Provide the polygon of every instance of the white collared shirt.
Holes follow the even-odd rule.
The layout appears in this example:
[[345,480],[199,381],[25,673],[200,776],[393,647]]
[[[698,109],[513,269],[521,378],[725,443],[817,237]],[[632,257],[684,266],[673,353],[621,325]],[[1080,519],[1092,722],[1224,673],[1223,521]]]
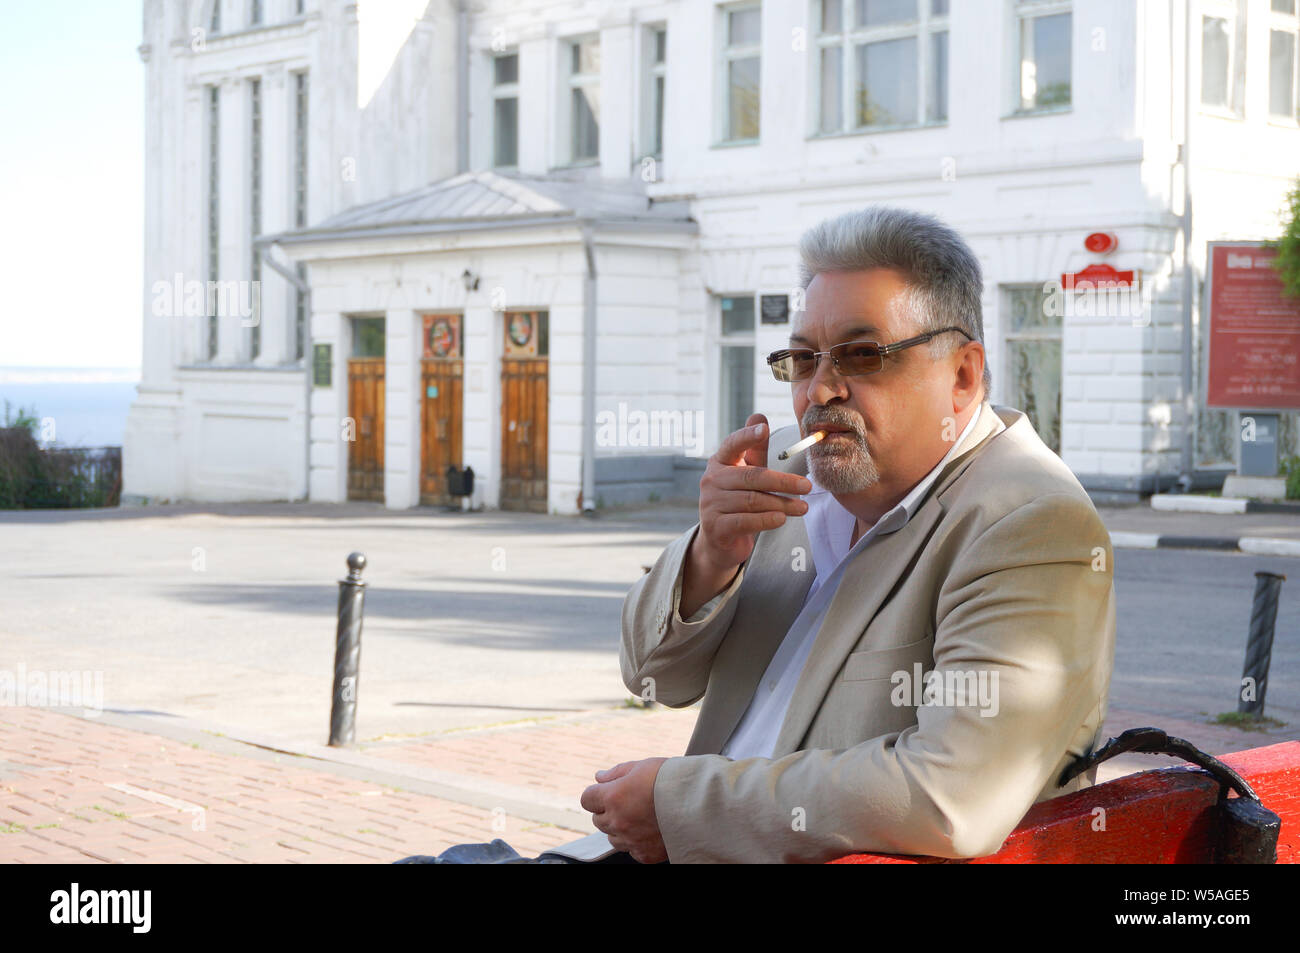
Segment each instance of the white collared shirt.
[[[805,497],[809,507],[804,519],[816,575],[801,610],[769,664],[744,715],[720,753],[728,758],[771,757],[797,684],[845,568],[878,536],[898,531],[911,519],[920,501],[973,428],[984,410],[983,402],[943,459],[894,507],[882,516],[854,545],[849,545],[857,520],[830,492],[819,486],[809,473],[813,488]],[[690,621],[701,617],[697,611]]]

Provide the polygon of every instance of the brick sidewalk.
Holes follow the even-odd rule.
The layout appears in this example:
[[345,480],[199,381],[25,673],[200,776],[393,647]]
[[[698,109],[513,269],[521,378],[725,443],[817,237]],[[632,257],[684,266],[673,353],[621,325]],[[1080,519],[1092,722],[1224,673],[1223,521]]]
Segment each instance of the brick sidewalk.
[[364,753],[404,764],[440,769],[526,787],[550,795],[577,799],[584,789],[595,782],[594,772],[625,761],[681,755],[686,749],[699,709],[674,710],[658,707],[648,710],[630,707],[625,709],[586,713],[576,717],[467,731],[450,732],[434,738],[375,743],[359,746]]
[[[435,854],[455,844],[502,838],[528,856],[588,833],[575,802],[596,771],[624,760],[681,754],[687,744],[698,710],[627,708],[363,744],[352,753],[322,748],[312,757],[267,751],[268,741],[241,742],[206,729],[172,730],[164,737],[162,723],[107,724],[112,712],[93,719],[41,708],[0,708],[0,862],[386,863],[411,854]],[[1293,728],[1262,734],[1115,709],[1106,724],[1108,734],[1149,723],[1181,735],[1215,754],[1268,744],[1297,733]],[[1126,756],[1104,765],[1098,780],[1177,763],[1168,758]],[[520,806],[517,812],[489,807],[500,792]],[[435,789],[451,797],[427,793],[429,776],[460,785]],[[560,821],[550,824],[516,815],[548,812]],[[556,799],[572,802],[571,814],[555,808]]]
[[501,836],[527,856],[572,840],[583,833],[507,817],[456,802],[360,781],[304,766],[291,756],[257,759],[222,754],[147,733],[118,728],[47,709],[0,708],[0,863],[98,862],[213,863],[386,863],[414,853],[437,853],[456,843],[483,842]]

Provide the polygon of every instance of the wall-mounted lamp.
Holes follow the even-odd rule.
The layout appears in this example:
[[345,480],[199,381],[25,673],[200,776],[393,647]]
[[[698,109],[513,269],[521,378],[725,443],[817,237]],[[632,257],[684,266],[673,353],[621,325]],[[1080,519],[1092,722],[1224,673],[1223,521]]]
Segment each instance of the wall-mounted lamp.
[[466,269],[461,276],[463,284],[467,292],[476,291],[479,285],[479,276],[473,274],[470,270]]

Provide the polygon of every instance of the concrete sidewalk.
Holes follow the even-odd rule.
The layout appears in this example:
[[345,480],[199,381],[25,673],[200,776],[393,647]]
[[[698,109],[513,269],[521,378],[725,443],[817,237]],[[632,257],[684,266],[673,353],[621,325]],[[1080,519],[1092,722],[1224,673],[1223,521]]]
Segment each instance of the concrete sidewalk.
[[[105,711],[92,718],[84,712],[35,708],[0,708],[0,863],[387,863],[412,854],[436,854],[455,844],[484,842],[500,837],[529,857],[594,830],[577,801],[595,771],[622,761],[680,754],[685,748],[697,711],[628,707],[410,739],[391,739],[348,750],[303,747],[267,736],[240,738],[185,719]],[[1217,754],[1299,738],[1300,728],[1257,733],[1115,709],[1106,724],[1107,735],[1151,723]],[[1103,765],[1098,780],[1179,763],[1169,758],[1125,756]]]

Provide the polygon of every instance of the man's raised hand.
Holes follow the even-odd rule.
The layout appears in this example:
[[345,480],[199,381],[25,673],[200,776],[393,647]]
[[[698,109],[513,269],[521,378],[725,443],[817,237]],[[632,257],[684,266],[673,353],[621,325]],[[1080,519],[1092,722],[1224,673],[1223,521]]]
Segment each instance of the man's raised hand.
[[[691,546],[687,576],[693,568],[700,576],[706,590],[714,580],[724,576],[718,590],[751,555],[759,533],[783,525],[787,516],[801,516],[809,509],[804,501],[776,495],[782,493],[795,495],[809,493],[812,485],[805,477],[767,468],[770,428],[764,415],[755,413],[750,416],[745,427],[729,435],[709,462],[700,483],[700,528]],[[683,591],[682,618],[687,616],[687,595]]]

